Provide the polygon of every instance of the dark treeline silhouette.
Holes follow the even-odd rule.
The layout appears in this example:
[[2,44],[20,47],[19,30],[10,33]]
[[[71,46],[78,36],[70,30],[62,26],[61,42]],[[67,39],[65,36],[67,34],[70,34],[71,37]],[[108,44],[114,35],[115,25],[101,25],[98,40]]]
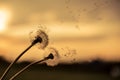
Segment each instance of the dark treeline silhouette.
[[[39,68],[43,70],[53,70],[54,67],[54,70],[59,70],[70,71],[77,72],[81,71],[94,72],[108,72],[113,68],[117,66],[118,67],[120,67],[120,62],[105,62],[98,60],[94,60],[96,61],[88,62],[77,63],[71,64],[58,64],[57,66],[51,67],[53,66],[48,66],[45,64],[37,64],[32,66],[31,68],[39,69]],[[11,62],[9,62],[2,57],[0,57],[0,69],[3,68],[7,67],[10,63]],[[21,66],[21,68],[31,63],[32,62],[27,61],[23,61],[25,62],[16,63],[15,67],[18,68],[16,67],[20,68]]]
[[[29,68],[24,72],[20,75],[18,76],[16,80],[34,80],[32,79],[38,80],[42,79],[47,80],[57,79],[58,80],[62,80],[66,79],[66,80],[70,79],[68,80],[74,80],[72,79],[76,78],[76,80],[84,79],[85,80],[111,80],[109,79],[115,80],[119,80],[120,78],[120,62],[104,62],[100,60],[96,60],[91,62],[86,62],[70,64],[59,64],[53,67],[52,66],[48,66],[44,63],[45,64],[38,64],[34,65]],[[22,62],[20,62],[15,64],[12,69],[9,76],[8,77],[9,79],[11,75],[14,74],[21,69],[27,65],[31,63],[32,62],[26,61]],[[4,71],[10,63],[11,62],[9,62],[2,57],[0,57],[0,77]],[[58,79],[59,76],[62,79]],[[88,77],[88,78],[86,77],[87,75]],[[111,78],[115,77],[114,78],[114,79]],[[90,76],[88,75],[91,74]]]

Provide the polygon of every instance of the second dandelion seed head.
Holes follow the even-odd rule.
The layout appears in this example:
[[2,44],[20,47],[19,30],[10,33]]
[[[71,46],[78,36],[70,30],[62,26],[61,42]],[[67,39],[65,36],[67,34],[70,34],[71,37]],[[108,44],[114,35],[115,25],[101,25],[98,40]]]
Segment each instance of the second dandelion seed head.
[[54,55],[51,53],[48,55],[49,56],[45,58],[49,59],[54,59]]
[[[54,66],[58,64],[59,62],[60,56],[58,50],[52,47],[48,48],[47,48],[44,54],[45,58],[48,54],[50,55],[52,59],[47,60],[46,63],[48,66]],[[52,56],[53,56],[53,57],[52,58]]]

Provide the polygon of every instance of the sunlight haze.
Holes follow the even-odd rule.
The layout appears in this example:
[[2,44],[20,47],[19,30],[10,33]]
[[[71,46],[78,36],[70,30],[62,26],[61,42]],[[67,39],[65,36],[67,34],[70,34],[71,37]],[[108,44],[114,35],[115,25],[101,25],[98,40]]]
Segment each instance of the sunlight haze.
[[[118,0],[17,0],[19,1],[2,0],[1,2],[0,0],[0,5],[3,5],[6,7],[9,7],[8,11],[6,10],[2,10],[1,6],[0,7],[0,32],[3,31],[5,32],[0,34],[0,56],[2,56],[6,59],[11,61],[12,60],[21,52],[28,46],[32,43],[30,43],[29,34],[30,32],[39,29],[37,28],[41,28],[45,30],[49,37],[49,43],[48,47],[54,47],[59,51],[61,58],[61,62],[66,62],[70,63],[75,58],[75,62],[88,61],[99,59],[106,61],[120,61],[120,15],[119,17],[120,11],[120,1]],[[43,52],[35,46],[26,53],[21,60],[34,60],[39,59],[43,57]],[[11,12],[12,16],[8,13]],[[65,56],[63,55],[67,55],[67,57]],[[4,30],[6,27],[5,31]]]

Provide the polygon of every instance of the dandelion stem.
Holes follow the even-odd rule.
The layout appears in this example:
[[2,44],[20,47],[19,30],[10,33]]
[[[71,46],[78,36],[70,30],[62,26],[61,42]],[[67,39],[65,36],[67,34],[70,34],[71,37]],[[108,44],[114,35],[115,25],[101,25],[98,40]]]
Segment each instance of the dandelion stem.
[[29,47],[24,50],[15,60],[11,63],[5,71],[0,79],[0,80],[4,80],[4,79],[10,70],[13,65],[17,62],[24,53],[28,51],[31,47],[35,45],[36,43],[33,44],[33,42]]
[[54,58],[52,54],[51,54],[49,55],[47,55],[49,56],[44,58],[44,59],[37,61],[36,61],[28,65],[22,69],[10,78],[9,80],[13,80],[14,79],[23,72],[31,66],[38,63],[45,61],[49,59],[53,59]]

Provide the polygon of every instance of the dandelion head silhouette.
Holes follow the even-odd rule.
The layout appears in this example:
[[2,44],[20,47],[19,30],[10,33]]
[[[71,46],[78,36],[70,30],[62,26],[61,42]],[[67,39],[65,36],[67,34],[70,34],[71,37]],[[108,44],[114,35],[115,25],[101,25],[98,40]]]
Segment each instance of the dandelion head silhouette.
[[48,59],[54,59],[54,55],[51,53],[50,53],[47,58]]
[[38,45],[40,49],[44,49],[48,44],[49,42],[48,35],[45,33],[46,32],[40,29],[36,30],[38,31],[34,31],[30,32],[30,41],[33,42],[36,40],[37,41],[38,40],[37,46]]
[[45,51],[44,55],[45,57],[50,54],[52,54],[54,58],[52,59],[47,60],[46,63],[48,66],[54,66],[58,64],[59,62],[60,56],[58,50],[54,49],[56,48],[49,47],[51,48],[47,48]]

